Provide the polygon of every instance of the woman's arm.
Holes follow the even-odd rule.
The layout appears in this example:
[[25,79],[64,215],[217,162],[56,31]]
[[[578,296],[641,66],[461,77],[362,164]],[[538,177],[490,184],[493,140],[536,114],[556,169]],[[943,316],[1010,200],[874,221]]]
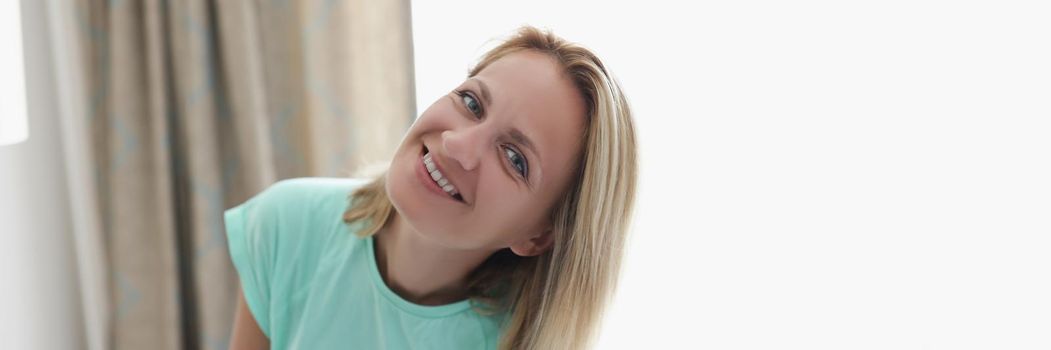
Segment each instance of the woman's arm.
[[250,311],[244,299],[243,291],[239,286],[238,300],[229,347],[230,350],[245,350],[270,349],[269,340],[261,330]]

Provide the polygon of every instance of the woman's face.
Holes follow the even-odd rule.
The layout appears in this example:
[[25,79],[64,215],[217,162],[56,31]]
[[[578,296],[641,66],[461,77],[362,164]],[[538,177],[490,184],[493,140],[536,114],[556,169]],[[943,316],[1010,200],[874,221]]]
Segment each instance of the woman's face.
[[518,255],[537,255],[550,247],[548,214],[568,185],[581,152],[586,110],[583,99],[554,59],[545,54],[527,50],[510,54],[497,60],[441,98],[424,111],[407,132],[393,158],[387,180],[387,190],[394,206],[415,231],[437,243],[451,248],[496,250],[510,246]]

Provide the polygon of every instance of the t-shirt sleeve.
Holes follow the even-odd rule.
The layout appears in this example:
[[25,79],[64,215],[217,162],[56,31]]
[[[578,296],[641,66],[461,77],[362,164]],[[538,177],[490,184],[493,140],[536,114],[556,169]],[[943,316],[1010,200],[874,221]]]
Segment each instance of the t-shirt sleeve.
[[282,202],[289,196],[283,192],[288,192],[287,183],[279,181],[241,204],[225,211],[224,220],[231,259],[239,276],[246,303],[263,333],[270,338],[271,300],[275,279],[274,269],[277,253],[282,206],[288,205]]
[[243,203],[223,212],[230,256],[240,280],[246,303],[263,333],[269,338],[282,335],[295,317],[303,297],[307,295],[321,258],[332,245],[334,239],[347,232],[341,219],[350,191],[363,183],[357,180],[330,178],[293,178],[276,182]]

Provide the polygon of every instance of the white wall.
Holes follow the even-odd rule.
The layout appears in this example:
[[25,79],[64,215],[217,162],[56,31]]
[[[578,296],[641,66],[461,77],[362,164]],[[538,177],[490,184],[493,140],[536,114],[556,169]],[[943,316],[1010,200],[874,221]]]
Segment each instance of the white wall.
[[601,338],[600,349],[1051,349],[1051,253],[1051,64],[1051,12],[1034,1],[886,1],[874,2],[798,1],[635,1],[544,1],[503,4],[487,1],[413,1],[418,112],[459,83],[487,40],[505,35],[523,22],[553,28],[558,34],[594,48],[619,77],[635,109],[642,150],[642,167],[638,216],[621,292]]
[[84,335],[71,223],[58,108],[54,98],[56,86],[51,70],[49,33],[45,1],[22,1],[22,16],[30,136],[26,142],[0,147],[0,349],[75,349],[84,347]]

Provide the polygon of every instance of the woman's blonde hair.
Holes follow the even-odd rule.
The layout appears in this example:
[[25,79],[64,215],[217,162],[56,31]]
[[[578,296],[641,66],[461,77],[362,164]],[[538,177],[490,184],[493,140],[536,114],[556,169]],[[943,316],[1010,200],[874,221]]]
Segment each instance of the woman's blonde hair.
[[[472,272],[468,288],[469,297],[482,313],[509,311],[501,333],[500,349],[584,349],[592,345],[601,326],[602,316],[617,286],[620,267],[633,209],[636,186],[637,161],[635,132],[628,103],[619,86],[600,60],[588,49],[536,28],[525,26],[501,44],[487,52],[467,74],[471,78],[497,59],[515,52],[529,50],[548,54],[556,60],[581,94],[587,106],[583,151],[574,178],[550,213],[554,243],[551,250],[535,257],[519,257],[506,248],[495,253]],[[350,195],[354,203],[344,214],[343,220],[348,223],[365,218],[369,223],[357,234],[362,237],[370,236],[383,227],[391,217],[392,205],[385,191],[385,172]]]

